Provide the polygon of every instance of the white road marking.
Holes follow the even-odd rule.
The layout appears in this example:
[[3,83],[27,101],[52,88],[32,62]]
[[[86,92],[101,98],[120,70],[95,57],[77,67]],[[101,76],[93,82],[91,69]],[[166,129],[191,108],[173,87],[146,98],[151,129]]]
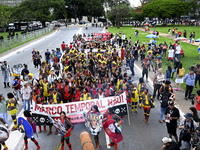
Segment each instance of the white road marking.
[[48,46],[48,47],[52,45],[52,44],[51,42]]
[[105,132],[106,143],[107,147],[107,149],[108,149],[112,148],[107,144],[110,144],[110,141],[108,136]]
[[4,60],[5,60],[19,53],[19,52],[24,50],[30,47],[35,44],[40,42],[41,41],[42,41],[47,38],[51,36],[57,32],[54,32],[50,34],[49,35],[44,37],[45,38],[41,38],[41,39],[31,43],[23,47],[18,49],[18,50],[12,52],[4,56],[0,57],[2,62]]
[[[141,77],[142,75],[142,71],[135,63],[134,66],[137,70],[137,71]],[[150,88],[154,89],[153,84],[153,82],[151,78],[148,78],[148,82],[151,84],[147,84],[151,87]],[[176,108],[178,108],[180,113],[181,118],[184,118],[184,112],[182,111],[181,110],[179,107],[176,106]]]

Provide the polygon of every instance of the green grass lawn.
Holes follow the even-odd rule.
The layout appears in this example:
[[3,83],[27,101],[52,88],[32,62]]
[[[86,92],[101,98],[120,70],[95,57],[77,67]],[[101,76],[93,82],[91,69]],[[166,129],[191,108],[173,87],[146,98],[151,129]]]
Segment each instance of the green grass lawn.
[[[195,27],[193,26],[177,26],[179,27],[176,26],[174,27],[179,29],[177,30],[182,32],[182,37],[183,35],[184,30],[186,30],[187,34],[187,38],[189,39],[190,32],[195,32],[196,35],[195,38],[196,39],[200,38],[200,26]],[[168,34],[168,30],[171,29],[171,34],[172,32],[173,27],[156,27],[156,30],[159,32]],[[154,27],[152,27],[148,28],[152,31],[154,30]]]
[[[187,74],[189,71],[189,67],[192,65],[196,65],[200,60],[198,59],[199,55],[197,50],[198,46],[195,46],[187,43],[181,42],[182,47],[184,51],[185,57],[181,56],[180,62],[181,61],[182,63],[184,68],[185,68]],[[137,40],[134,35],[135,29],[132,28],[134,27],[120,27],[120,29],[118,29],[115,27],[109,27],[109,32],[115,33],[119,33],[121,31],[126,34],[127,39],[129,39],[129,37],[131,37],[134,43],[139,39],[140,43],[143,43],[150,42],[150,39],[145,37],[150,33],[139,31],[139,35]],[[168,45],[171,43],[174,43],[173,39],[168,38],[160,36],[159,40],[158,38],[157,40],[157,44],[163,43],[165,40]],[[166,73],[167,66],[171,64],[169,63],[167,63],[167,58],[163,58],[162,60],[163,64],[162,63],[163,72]],[[186,83],[182,84],[182,86],[185,90],[186,85],[184,84]],[[164,32],[164,29],[162,29],[162,27],[156,29],[160,29],[161,28]],[[173,65],[170,66],[173,68]],[[165,30],[166,28],[164,26]]]
[[[0,32],[0,36],[2,36],[4,37],[5,40],[9,34],[8,32],[4,33],[5,32]],[[21,31],[15,31],[15,36],[18,32],[18,35],[21,35]]]

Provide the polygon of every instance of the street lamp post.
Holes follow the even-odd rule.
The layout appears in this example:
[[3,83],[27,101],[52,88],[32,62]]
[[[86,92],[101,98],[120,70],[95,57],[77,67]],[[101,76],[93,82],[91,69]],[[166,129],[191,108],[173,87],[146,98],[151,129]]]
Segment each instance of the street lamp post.
[[[65,24],[66,22],[66,28],[68,24],[67,13],[66,14],[65,18],[66,16],[65,20],[66,18]],[[66,10],[68,7],[69,6],[65,6]]]

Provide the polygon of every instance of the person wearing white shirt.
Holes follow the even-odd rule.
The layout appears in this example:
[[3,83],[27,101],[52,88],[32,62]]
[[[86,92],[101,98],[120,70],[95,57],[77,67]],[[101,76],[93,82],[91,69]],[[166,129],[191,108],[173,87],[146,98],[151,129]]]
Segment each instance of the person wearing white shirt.
[[51,73],[48,77],[48,82],[52,84],[54,81],[54,80],[58,78],[56,74],[55,75],[54,70],[51,70]]
[[179,62],[180,60],[180,55],[182,46],[178,43],[176,44],[178,44],[176,48],[175,55],[175,57],[178,57]]
[[169,50],[168,51],[168,55],[167,53],[168,60],[167,61],[171,60],[171,65],[174,57],[174,48],[173,50],[171,46]]
[[116,48],[119,48],[119,46],[116,41],[114,45]]
[[[24,104],[23,103],[24,107],[24,112],[26,110],[30,111],[30,103],[31,89],[29,85],[28,87],[28,82],[25,81],[24,86],[21,90],[21,97],[22,101]],[[28,105],[28,108],[25,106]]]
[[126,38],[126,36],[123,32],[122,38],[123,44]]

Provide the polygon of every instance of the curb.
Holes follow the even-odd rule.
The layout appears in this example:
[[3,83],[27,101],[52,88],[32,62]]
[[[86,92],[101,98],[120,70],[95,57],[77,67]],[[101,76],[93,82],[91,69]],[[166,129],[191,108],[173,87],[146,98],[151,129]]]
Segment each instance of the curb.
[[[5,52],[0,55],[1,61],[8,59],[8,58],[21,52],[27,48],[28,47],[35,44],[35,43],[39,42],[52,35],[53,34],[55,34],[58,30],[58,29],[48,34],[41,37],[38,37],[37,39],[30,41],[29,42],[14,48],[9,50]],[[14,50],[15,49],[17,50]]]
[[[17,131],[11,131],[13,126],[14,126],[14,123],[12,122],[9,128],[9,136],[8,140],[5,141],[7,142],[5,142],[7,146],[10,150],[22,150],[24,148],[24,144],[23,139],[25,134],[24,133],[20,133],[20,132],[16,130]],[[11,52],[0,57],[2,59],[0,60],[6,59],[22,51],[28,47],[36,43],[41,41],[50,36],[54,34],[58,31],[58,29],[53,32],[50,32],[52,33],[46,35],[35,41],[30,42],[32,43],[26,43],[26,46],[23,47],[16,50],[12,52],[12,48],[11,51]],[[17,118],[20,117],[24,117],[23,114],[23,107],[22,109],[17,116]],[[9,49],[8,53],[10,51]],[[22,44],[21,46],[23,46]]]
[[[148,82],[146,83],[148,86],[148,88],[149,86],[152,91],[154,90],[153,83],[152,79],[149,77],[148,78]],[[134,68],[135,66],[134,70],[141,76],[142,76],[142,68],[141,70],[137,64],[134,64]],[[184,118],[184,113],[180,108],[176,106],[176,108],[178,108],[180,113],[180,117],[183,118]],[[135,70],[135,68],[136,68],[136,69]],[[145,80],[145,79],[144,78],[144,80]],[[180,119],[180,118],[179,117],[179,119]]]

